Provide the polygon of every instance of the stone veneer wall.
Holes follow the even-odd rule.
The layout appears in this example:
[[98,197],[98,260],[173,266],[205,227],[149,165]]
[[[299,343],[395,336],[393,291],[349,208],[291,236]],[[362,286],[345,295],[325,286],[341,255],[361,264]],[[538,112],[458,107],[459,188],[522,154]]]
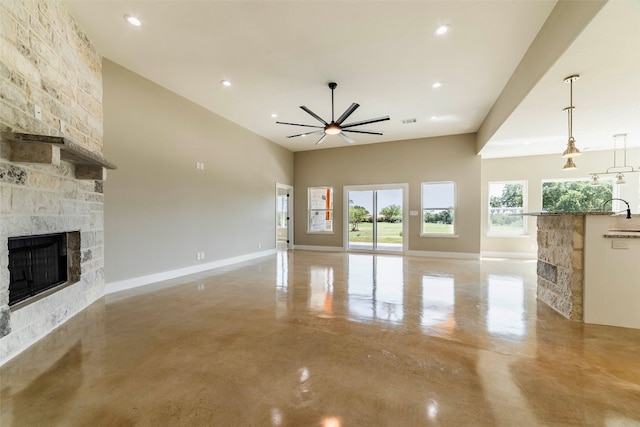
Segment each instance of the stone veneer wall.
[[[14,356],[101,296],[104,288],[103,242],[104,238],[102,181],[74,179],[74,165],[63,162],[56,164],[15,163],[10,161],[11,145],[0,138],[0,364]],[[102,58],[62,4],[51,0],[0,1],[0,130],[49,135],[61,135],[61,120],[66,125],[65,136],[96,153],[102,153],[103,114],[102,109]],[[81,231],[81,277],[79,282],[16,310],[9,310],[9,280],[7,239],[11,237],[69,231]],[[42,118],[37,120],[34,113],[35,104],[41,108]]]
[[583,269],[584,251],[585,216],[569,214],[565,215],[548,215],[538,216],[537,221],[538,235],[537,298],[571,320],[583,320],[583,301],[584,273]]

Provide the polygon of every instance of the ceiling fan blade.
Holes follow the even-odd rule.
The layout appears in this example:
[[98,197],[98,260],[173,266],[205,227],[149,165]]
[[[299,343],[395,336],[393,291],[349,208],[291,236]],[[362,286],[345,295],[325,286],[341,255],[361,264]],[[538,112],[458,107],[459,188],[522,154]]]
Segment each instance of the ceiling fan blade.
[[315,134],[319,134],[324,132],[321,130],[318,131],[315,131],[303,133],[298,134],[294,135],[287,136],[286,138],[292,138],[297,137],[310,135]]
[[378,135],[383,135],[383,133],[382,132],[372,131],[354,130],[350,129],[343,129],[342,132],[348,132],[365,134]]
[[344,133],[337,134],[350,144],[356,143],[355,142],[355,141],[349,137],[344,134]]
[[320,144],[327,136],[325,133],[315,144],[316,145]]
[[300,106],[301,110],[302,109],[310,115],[325,125],[327,125],[329,124],[320,117],[314,113],[309,109],[305,106]]
[[356,103],[352,103],[350,107],[340,116],[336,122],[336,124],[340,125],[341,124],[360,106]]
[[373,123],[389,120],[390,120],[389,116],[384,116],[386,117],[381,117],[373,119],[365,120],[351,123],[341,126],[343,129],[355,126]]
[[276,121],[277,124],[291,125],[296,126],[306,127],[317,128],[323,129],[323,127],[321,126],[310,125],[294,123],[284,122]]

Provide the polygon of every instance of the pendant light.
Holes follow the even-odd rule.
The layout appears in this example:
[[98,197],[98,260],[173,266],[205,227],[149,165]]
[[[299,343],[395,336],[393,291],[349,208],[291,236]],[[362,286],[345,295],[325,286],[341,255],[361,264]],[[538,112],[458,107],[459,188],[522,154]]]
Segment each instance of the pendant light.
[[569,157],[563,168],[563,170],[572,170],[577,169],[577,167],[573,161],[573,157]]
[[575,108],[573,105],[573,82],[579,78],[579,74],[577,74],[566,77],[563,82],[570,84],[570,106],[563,109],[563,111],[567,111],[568,121],[568,140],[566,149],[563,153],[561,157],[568,158],[567,162],[563,168],[563,170],[569,170],[576,169],[577,167],[571,158],[581,155],[581,153],[575,145],[575,140],[572,133],[573,121],[573,109]]
[[640,167],[637,169],[627,164],[627,133],[613,134],[613,165],[602,172],[597,172],[591,173],[592,177],[591,185],[596,185],[599,181],[600,176],[615,175],[616,180],[613,182],[617,185],[622,185],[626,183],[625,174],[640,172]]

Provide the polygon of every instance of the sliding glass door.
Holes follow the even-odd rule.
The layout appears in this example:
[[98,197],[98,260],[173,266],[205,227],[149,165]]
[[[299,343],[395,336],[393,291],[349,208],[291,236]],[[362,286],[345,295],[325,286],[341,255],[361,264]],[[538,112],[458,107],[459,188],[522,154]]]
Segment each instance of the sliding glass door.
[[345,205],[348,210],[345,214],[345,230],[349,230],[346,239],[346,245],[349,250],[404,252],[405,218],[404,212],[406,189],[406,184],[395,184],[393,185],[361,186],[345,187]]
[[374,250],[374,234],[373,217],[372,213],[374,210],[374,191],[370,190],[356,190],[348,192],[349,204],[348,247],[350,249]]

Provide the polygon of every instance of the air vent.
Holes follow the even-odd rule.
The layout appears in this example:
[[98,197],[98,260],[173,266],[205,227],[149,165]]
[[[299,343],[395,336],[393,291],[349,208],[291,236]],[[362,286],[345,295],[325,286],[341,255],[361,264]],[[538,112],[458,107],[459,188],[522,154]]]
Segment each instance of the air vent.
[[411,118],[407,119],[403,119],[402,121],[402,124],[407,124],[416,123],[417,119],[415,118]]

